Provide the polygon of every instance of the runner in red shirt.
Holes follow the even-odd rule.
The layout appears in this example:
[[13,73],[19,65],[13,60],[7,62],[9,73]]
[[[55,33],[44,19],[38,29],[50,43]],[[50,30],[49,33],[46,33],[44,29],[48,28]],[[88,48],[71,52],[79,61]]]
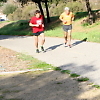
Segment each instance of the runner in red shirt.
[[30,26],[32,27],[32,30],[35,42],[36,52],[37,53],[39,53],[38,44],[39,40],[38,38],[40,35],[42,39],[41,40],[41,50],[44,51],[44,49],[43,45],[45,41],[44,30],[44,26],[43,17],[40,12],[41,11],[37,10],[35,12],[35,16],[31,18],[29,25]]

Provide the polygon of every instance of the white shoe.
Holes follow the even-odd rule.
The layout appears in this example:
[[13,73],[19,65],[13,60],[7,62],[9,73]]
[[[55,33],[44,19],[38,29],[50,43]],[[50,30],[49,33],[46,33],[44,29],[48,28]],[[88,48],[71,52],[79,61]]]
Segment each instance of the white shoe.
[[63,47],[67,47],[66,43],[62,44],[65,46]]

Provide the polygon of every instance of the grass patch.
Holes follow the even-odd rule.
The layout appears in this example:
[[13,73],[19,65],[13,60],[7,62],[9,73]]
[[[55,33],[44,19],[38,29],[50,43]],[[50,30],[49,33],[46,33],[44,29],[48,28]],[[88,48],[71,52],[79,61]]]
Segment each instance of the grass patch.
[[94,85],[92,86],[98,89],[100,89],[100,85]]
[[59,83],[55,83],[58,84],[63,84],[61,82],[57,82]]
[[11,99],[5,99],[8,100],[23,100],[21,99],[13,98]]
[[80,82],[84,82],[89,80],[89,78],[85,77],[86,78],[82,77],[80,78],[78,78],[77,81]]
[[33,56],[22,54],[17,54],[18,58],[24,61],[28,61],[29,64],[27,65],[29,65],[28,68],[29,69],[37,69],[50,70],[54,70],[56,68],[50,64],[48,64],[45,62],[43,62],[37,59],[32,57]]
[[68,74],[70,74],[70,71],[68,70],[62,70],[61,73]]
[[53,70],[57,71],[61,71],[61,68],[59,67],[57,67]]
[[47,63],[39,61],[38,63],[32,63],[31,67],[27,68],[30,69],[38,69],[49,70],[53,70],[54,68],[51,64],[47,64]]
[[[99,26],[100,28],[100,23],[99,21],[93,24],[94,25],[88,25],[86,22],[82,27],[81,22],[82,19],[77,18],[81,16],[82,16],[81,18],[85,17],[87,16],[87,12],[80,12],[76,13],[76,19],[79,19],[74,21],[75,24],[77,24],[73,27],[76,29],[77,29],[77,25],[80,26],[78,27],[82,29],[79,30],[74,31],[73,29],[72,38],[74,39],[83,40],[81,39],[87,38],[88,41],[92,42],[96,42],[100,43],[100,31]],[[0,29],[0,35],[32,35],[31,29],[28,24],[30,22],[27,20],[19,20],[21,21],[13,22],[12,23],[5,26]],[[45,36],[54,37],[63,37],[63,32],[61,24],[61,22],[58,17],[57,15],[56,17],[52,18],[52,22],[49,24],[47,24],[45,32]],[[80,25],[79,23],[80,21]]]
[[0,100],[2,100],[4,97],[5,96],[0,95]]
[[20,20],[20,21],[9,23],[11,24],[6,25],[0,29],[0,35],[32,35],[31,32],[30,30],[29,32],[30,28],[29,25],[27,24],[29,24],[27,20]]
[[18,90],[9,91],[11,90],[5,90],[1,93],[17,93],[21,91]]
[[74,78],[74,77],[78,77],[81,76],[75,73],[69,75]]

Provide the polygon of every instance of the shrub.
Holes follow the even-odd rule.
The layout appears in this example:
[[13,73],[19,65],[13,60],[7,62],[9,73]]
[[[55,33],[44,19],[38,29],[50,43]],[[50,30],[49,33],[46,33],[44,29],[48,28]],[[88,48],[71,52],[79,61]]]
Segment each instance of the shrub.
[[[28,4],[30,5],[26,5],[22,8],[17,8],[13,13],[8,15],[8,19],[12,21],[22,20],[26,20],[30,19],[33,15],[33,13],[36,9],[36,5],[34,4]],[[13,15],[13,19],[12,17]]]
[[7,15],[12,14],[17,8],[17,6],[11,4],[7,4],[7,6],[6,4],[3,10],[3,13]]
[[68,2],[66,6],[68,6],[71,10],[71,11],[75,13],[76,12],[83,12],[85,10],[84,7],[84,2],[82,5],[82,2],[76,2],[78,1],[74,2]]
[[82,3],[77,1],[75,2],[67,2],[67,3],[60,1],[58,5],[56,7],[56,4],[53,4],[49,5],[50,16],[58,16],[64,11],[64,7],[66,7],[66,6],[70,8],[71,10],[71,11],[75,13],[76,12],[81,12],[85,11],[84,6],[84,2],[82,5]]

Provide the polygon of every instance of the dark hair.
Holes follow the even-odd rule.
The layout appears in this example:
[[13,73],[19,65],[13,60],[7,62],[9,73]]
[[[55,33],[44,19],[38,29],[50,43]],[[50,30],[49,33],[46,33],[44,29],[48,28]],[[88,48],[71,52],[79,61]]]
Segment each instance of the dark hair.
[[37,13],[42,13],[38,10],[37,9],[34,13],[35,16]]

